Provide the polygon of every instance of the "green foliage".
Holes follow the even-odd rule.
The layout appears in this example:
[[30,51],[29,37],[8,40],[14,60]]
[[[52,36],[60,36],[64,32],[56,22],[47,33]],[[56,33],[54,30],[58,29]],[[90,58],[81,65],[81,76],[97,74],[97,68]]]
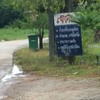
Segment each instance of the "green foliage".
[[84,9],[84,11],[82,12],[75,13],[75,15],[73,19],[73,20],[81,26],[82,32],[82,41],[83,49],[84,53],[87,53],[88,49],[88,45],[92,43],[93,43],[94,35],[94,30],[96,26],[95,27],[96,23],[99,23],[99,19],[98,21],[99,17],[95,17],[97,16],[97,13],[93,12],[89,12]]
[[20,20],[24,18],[23,17],[19,11],[16,11],[11,8],[12,7],[7,8],[9,7],[4,8],[6,7],[1,8],[0,6],[0,27],[3,27],[14,21],[16,21],[14,20],[19,18]]
[[[77,10],[78,13],[75,13],[74,21],[80,24],[84,29],[88,28],[92,29],[96,29],[96,27],[98,27],[100,23],[100,13],[99,15],[100,11],[100,7],[99,4],[100,6],[100,1],[98,0],[84,0],[84,5],[81,6],[80,9]],[[83,0],[80,1],[82,2]]]
[[23,20],[24,18],[23,13],[19,10],[15,9],[17,10],[13,9],[13,7],[6,1],[8,0],[3,0],[1,1],[0,2],[0,27],[5,27],[5,26],[10,24],[8,23],[11,23],[17,19]]
[[64,8],[65,4],[65,0],[11,0],[9,1],[13,4],[11,5],[14,5],[15,8],[20,8],[25,10],[23,11],[31,11],[29,10],[36,12],[36,11],[38,8],[39,7],[43,6],[41,7],[45,8],[45,10],[47,10],[49,6],[51,10],[55,12],[57,12],[62,8]]
[[16,20],[12,22],[7,26],[6,27],[18,28],[23,29],[32,29],[30,27],[30,23],[26,21],[23,21],[19,19],[16,19]]
[[97,27],[95,26],[98,26],[100,22],[100,16],[97,11],[91,11],[93,12],[89,11],[84,10],[84,11],[77,13],[75,13],[74,21],[82,26],[84,30],[85,29],[88,28],[93,29]]
[[32,27],[33,27],[39,30],[40,29],[44,29],[48,27],[47,20],[47,14],[45,13],[39,13],[36,18],[37,19],[32,22]]
[[100,30],[100,23],[99,23],[95,25],[94,29],[96,30]]
[[[50,0],[52,1],[48,0],[9,0],[9,1],[14,8],[15,9],[19,10],[25,13],[23,13],[23,14],[29,23],[30,23],[30,27],[33,28],[33,26],[37,28],[37,24],[39,26],[38,30],[42,25],[42,27],[46,27],[47,29],[47,15],[45,14],[40,13],[43,12],[43,13],[48,10],[49,7],[53,12],[57,12],[60,11],[61,8],[65,8],[64,7],[65,0]],[[4,0],[6,1],[8,0]],[[42,7],[42,11],[41,9]]]
[[26,39],[29,34],[31,33],[35,33],[36,32],[35,28],[34,31],[33,31],[29,29],[25,29],[13,28],[2,28],[4,29],[0,29],[0,42],[2,40],[6,41],[11,40]]
[[[13,27],[13,29],[11,25],[11,27],[9,26],[5,28],[1,28],[0,31],[0,41],[4,40],[5,41],[14,40],[27,39],[29,38],[27,36],[31,34],[37,34],[38,32],[38,30],[34,28],[35,29],[28,29],[24,28],[26,29],[19,28],[21,29]],[[44,30],[44,34],[45,32],[44,36],[47,37],[48,35],[48,31],[46,30]]]
[[82,41],[83,51],[84,53],[88,53],[88,46],[93,43],[93,35],[94,37],[93,30],[91,29],[82,29]]
[[90,45],[89,44],[89,49],[88,50],[89,54],[93,55],[97,55],[100,56],[100,43],[95,43]]
[[93,0],[89,1],[91,0],[84,0],[87,1],[83,3],[85,4],[81,6],[80,9],[76,10],[79,12],[76,12],[74,17],[73,18],[74,21],[80,25],[81,25],[82,31],[82,35],[83,49],[86,54],[88,50],[88,46],[94,42],[94,33],[95,31],[100,29],[100,13],[99,15],[100,11],[100,8],[97,6],[100,5],[100,1],[98,0],[95,2]]

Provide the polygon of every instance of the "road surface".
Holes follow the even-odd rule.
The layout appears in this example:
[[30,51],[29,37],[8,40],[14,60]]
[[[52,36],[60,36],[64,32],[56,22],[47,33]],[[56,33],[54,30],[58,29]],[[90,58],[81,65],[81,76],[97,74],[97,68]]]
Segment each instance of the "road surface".
[[12,66],[12,62],[13,56],[12,56],[14,51],[19,48],[21,48],[25,46],[27,46],[28,42],[27,40],[18,40],[16,41],[9,41],[3,42],[5,41],[1,42],[0,43],[0,99],[2,99],[3,95],[3,94],[6,90],[8,86],[9,85],[5,85],[5,83],[2,83],[2,79],[5,75],[9,73],[9,72],[12,68],[13,64]]

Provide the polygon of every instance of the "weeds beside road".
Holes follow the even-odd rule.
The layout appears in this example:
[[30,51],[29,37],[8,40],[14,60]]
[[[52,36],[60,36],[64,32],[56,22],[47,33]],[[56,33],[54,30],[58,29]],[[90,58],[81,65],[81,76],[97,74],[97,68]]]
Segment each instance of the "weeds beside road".
[[[89,60],[88,58],[84,58],[84,59],[81,57],[76,58],[76,63],[73,65],[69,65],[67,61],[67,59],[60,57],[62,58],[57,58],[55,55],[55,58],[53,62],[49,62],[48,54],[48,50],[47,48],[42,50],[35,51],[35,52],[31,50],[27,49],[29,48],[23,48],[25,49],[21,49],[15,53],[15,62],[20,65],[22,66],[22,68],[25,72],[29,72],[34,73],[34,72],[38,75],[48,76],[65,77],[93,77],[100,77],[100,65],[92,64],[89,63],[90,58]],[[82,64],[82,60],[86,61]]]

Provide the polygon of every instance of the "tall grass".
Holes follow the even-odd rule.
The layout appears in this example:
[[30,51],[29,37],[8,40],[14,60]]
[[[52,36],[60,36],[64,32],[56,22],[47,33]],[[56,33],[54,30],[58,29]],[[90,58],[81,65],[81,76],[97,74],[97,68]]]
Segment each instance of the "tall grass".
[[[38,34],[38,30],[34,29],[33,30],[29,29],[25,29],[13,28],[4,28],[0,29],[0,41],[3,40],[7,41],[12,40],[26,39],[28,35],[33,34]],[[45,30],[45,36],[47,36],[48,32],[49,31]]]

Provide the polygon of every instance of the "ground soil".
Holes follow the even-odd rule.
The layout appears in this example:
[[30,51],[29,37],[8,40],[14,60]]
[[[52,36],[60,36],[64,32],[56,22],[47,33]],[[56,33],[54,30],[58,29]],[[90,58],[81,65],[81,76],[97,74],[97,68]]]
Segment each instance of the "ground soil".
[[9,87],[6,93],[7,96],[8,97],[3,100],[100,100],[100,78],[86,78],[82,79],[82,78],[69,79],[58,78],[48,77],[44,77],[32,75],[29,75],[23,78],[22,76],[14,81],[14,84],[11,84],[10,89]]

